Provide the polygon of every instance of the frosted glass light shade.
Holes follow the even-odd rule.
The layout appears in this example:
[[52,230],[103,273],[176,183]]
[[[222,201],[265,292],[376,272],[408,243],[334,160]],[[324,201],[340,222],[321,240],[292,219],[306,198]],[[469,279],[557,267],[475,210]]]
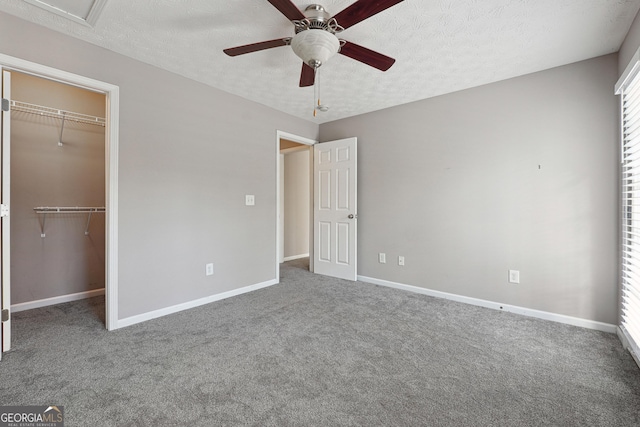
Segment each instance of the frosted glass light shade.
[[290,43],[295,54],[299,57],[307,64],[316,68],[324,63],[338,52],[340,45],[338,38],[333,34],[327,31],[318,29],[309,29],[296,34],[292,39]]

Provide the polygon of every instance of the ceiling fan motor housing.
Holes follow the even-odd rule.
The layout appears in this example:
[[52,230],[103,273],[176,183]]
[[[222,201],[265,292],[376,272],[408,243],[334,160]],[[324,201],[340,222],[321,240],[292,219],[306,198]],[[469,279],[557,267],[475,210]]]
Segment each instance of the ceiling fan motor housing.
[[308,21],[308,28],[324,29],[328,29],[328,23],[331,17],[327,11],[321,5],[313,4],[305,8],[304,14],[307,19],[304,21]]

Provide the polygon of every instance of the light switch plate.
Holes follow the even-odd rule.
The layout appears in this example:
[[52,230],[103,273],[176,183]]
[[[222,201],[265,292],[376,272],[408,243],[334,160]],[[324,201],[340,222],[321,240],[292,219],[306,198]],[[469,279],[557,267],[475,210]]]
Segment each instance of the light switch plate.
[[520,271],[516,270],[509,270],[509,281],[510,283],[519,284],[520,282]]

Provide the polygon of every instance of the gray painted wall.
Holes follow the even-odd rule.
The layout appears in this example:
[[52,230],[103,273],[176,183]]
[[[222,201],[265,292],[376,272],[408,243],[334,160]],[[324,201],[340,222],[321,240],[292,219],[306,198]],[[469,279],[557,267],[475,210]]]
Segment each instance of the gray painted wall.
[[[105,206],[105,127],[67,121],[64,126],[63,147],[58,146],[61,120],[13,110],[11,116],[11,301],[15,304],[103,288],[105,280],[105,237],[104,214],[92,215],[88,237],[84,234],[87,223],[87,214],[48,215],[44,223],[46,238],[41,237],[41,217],[32,210],[37,206]],[[105,116],[105,95],[19,73],[12,73],[12,98],[16,100],[101,117]]]
[[[276,274],[276,129],[317,140],[317,125],[193,81],[0,12],[0,52],[120,86],[119,219],[119,319],[125,318],[273,279]],[[244,205],[244,194],[256,195],[256,205],[250,208]],[[214,262],[215,275],[205,277],[205,265]]]
[[310,228],[309,224],[310,206],[310,150],[306,148],[300,151],[291,152],[284,154],[284,257],[289,257],[309,254],[309,236]]
[[[617,102],[611,91],[618,74],[617,57],[612,55],[320,126],[322,141],[356,135],[359,139],[359,202],[360,274],[458,294],[611,323],[617,322]],[[121,86],[119,318],[127,317],[275,278],[275,130],[279,129],[317,140],[318,126],[0,12],[0,52]],[[377,253],[385,251],[391,261],[398,255],[406,256],[406,267],[377,263]],[[521,270],[521,285],[508,285],[506,273],[509,268]],[[213,277],[204,277],[204,263],[213,262],[217,271]],[[244,207],[244,194],[256,194],[256,207]],[[637,33],[637,21],[629,36]]]
[[[616,54],[598,58],[439,97],[321,125],[321,142],[357,135],[359,142],[359,274],[409,285],[613,324],[617,323],[618,169],[617,102],[612,90],[618,74]],[[521,285],[508,284],[508,269],[520,270]],[[387,264],[377,263],[379,251],[387,253]],[[404,268],[396,265],[399,254],[407,259]]]

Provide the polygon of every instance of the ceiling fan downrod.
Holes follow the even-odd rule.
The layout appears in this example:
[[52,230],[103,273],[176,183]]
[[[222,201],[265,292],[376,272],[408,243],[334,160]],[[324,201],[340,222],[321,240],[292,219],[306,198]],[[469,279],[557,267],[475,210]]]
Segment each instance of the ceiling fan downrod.
[[331,32],[333,34],[342,32],[345,29],[338,24],[335,18],[332,18],[330,14],[325,10],[323,6],[317,4],[313,4],[306,7],[304,13],[305,18],[301,20],[296,20],[292,21],[295,27],[295,33],[311,29],[318,29]]

